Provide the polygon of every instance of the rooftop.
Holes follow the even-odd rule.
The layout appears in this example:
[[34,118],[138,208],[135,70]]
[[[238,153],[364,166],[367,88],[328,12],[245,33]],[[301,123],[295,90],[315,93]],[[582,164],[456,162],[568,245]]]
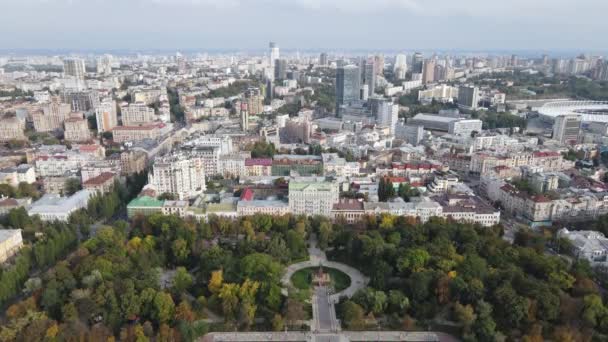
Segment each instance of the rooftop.
[[128,207],[162,207],[165,201],[159,200],[155,198],[147,196],[143,196],[133,199],[128,205]]

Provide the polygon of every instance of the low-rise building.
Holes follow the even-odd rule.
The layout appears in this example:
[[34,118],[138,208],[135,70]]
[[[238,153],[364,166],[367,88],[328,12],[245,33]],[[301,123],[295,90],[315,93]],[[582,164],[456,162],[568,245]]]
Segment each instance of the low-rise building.
[[263,176],[272,176],[272,168],[273,160],[269,158],[247,158],[245,161],[245,176],[252,176],[256,177]]
[[265,214],[275,216],[281,216],[290,213],[290,208],[288,203],[284,201],[278,200],[241,200],[237,202],[237,212],[238,216],[248,216],[258,214]]
[[58,221],[67,222],[72,213],[87,206],[89,199],[93,193],[87,190],[81,190],[69,197],[62,197],[56,194],[46,194],[36,202],[34,202],[28,210],[28,215],[33,216],[38,215],[42,221]]
[[117,179],[116,174],[109,172],[104,172],[99,175],[91,178],[90,178],[83,183],[83,188],[91,191],[92,192],[98,192],[102,194],[106,193],[111,191],[113,187],[115,182]]
[[22,238],[21,229],[4,229],[0,231],[0,263],[4,263],[8,259],[17,253],[22,246],[23,246],[23,242]]
[[113,141],[119,143],[130,142],[134,142],[143,140],[148,139],[158,139],[161,135],[160,124],[146,124],[148,125],[134,126],[117,126],[112,129]]
[[577,258],[581,258],[587,260],[593,266],[608,266],[608,238],[605,237],[603,233],[596,231],[570,231],[564,227],[558,233],[558,237],[568,239],[572,244],[574,248],[574,253]]
[[0,184],[8,184],[14,187],[18,187],[19,183],[24,182],[30,184],[36,182],[36,176],[35,167],[31,165],[27,164],[22,164],[15,167],[11,167],[0,169]]
[[138,215],[148,216],[157,213],[162,213],[163,209],[164,201],[151,197],[147,196],[141,196],[132,200],[127,206],[127,215],[130,219]]
[[350,224],[354,223],[359,222],[364,219],[365,213],[364,202],[356,199],[340,199],[339,202],[334,204],[332,208],[331,214],[332,220],[343,221]]
[[293,180],[289,182],[289,206],[292,213],[296,215],[320,215],[330,217],[333,205],[339,201],[339,191],[337,182],[319,181],[307,181],[309,180],[299,181]]

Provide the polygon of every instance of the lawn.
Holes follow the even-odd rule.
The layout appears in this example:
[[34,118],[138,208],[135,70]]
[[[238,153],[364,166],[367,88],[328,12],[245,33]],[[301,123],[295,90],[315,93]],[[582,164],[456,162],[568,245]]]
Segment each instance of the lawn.
[[[312,288],[312,274],[318,270],[317,266],[300,270],[296,272],[292,275],[291,280],[292,284],[298,289],[304,290]],[[331,281],[331,284],[334,288],[336,292],[340,292],[350,286],[351,280],[349,276],[342,272],[336,269],[324,267],[324,271],[329,273]]]

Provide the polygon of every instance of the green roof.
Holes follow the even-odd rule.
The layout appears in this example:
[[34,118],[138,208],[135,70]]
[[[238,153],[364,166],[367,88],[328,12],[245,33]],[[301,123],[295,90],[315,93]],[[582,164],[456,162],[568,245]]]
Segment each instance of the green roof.
[[209,213],[218,212],[222,212],[235,211],[236,209],[235,205],[234,205],[230,203],[211,203],[207,205],[207,212]]
[[130,207],[162,207],[165,201],[159,200],[155,198],[147,196],[143,196],[134,199],[127,205],[128,209]]
[[334,184],[329,182],[299,182],[289,181],[289,191],[301,191],[305,190],[324,191],[332,191]]

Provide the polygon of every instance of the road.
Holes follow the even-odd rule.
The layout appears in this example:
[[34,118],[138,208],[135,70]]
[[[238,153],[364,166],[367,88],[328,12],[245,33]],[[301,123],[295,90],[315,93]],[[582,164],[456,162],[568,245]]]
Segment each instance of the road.
[[328,289],[324,287],[315,287],[313,299],[315,303],[316,309],[316,314],[313,318],[315,322],[315,330],[323,332],[329,332],[334,330],[337,325],[335,318],[335,309],[333,305],[329,300]]

